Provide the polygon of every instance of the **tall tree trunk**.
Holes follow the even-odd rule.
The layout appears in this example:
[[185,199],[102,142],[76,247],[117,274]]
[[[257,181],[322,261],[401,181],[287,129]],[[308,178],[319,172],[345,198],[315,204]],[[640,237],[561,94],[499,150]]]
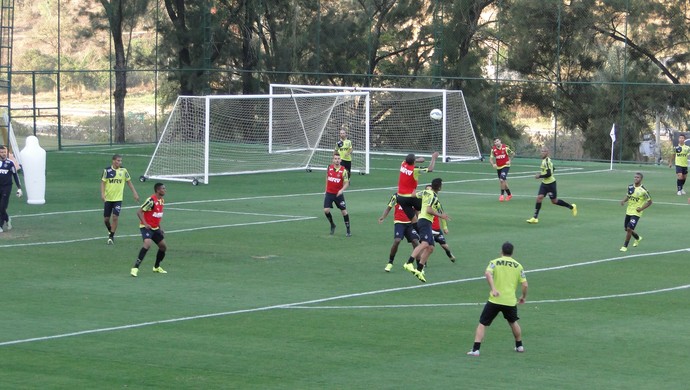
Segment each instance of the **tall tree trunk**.
[[113,94],[115,107],[114,140],[117,143],[125,143],[125,120],[124,105],[126,93],[126,80],[127,76],[126,69],[126,58],[123,37],[123,16],[124,18],[123,3],[126,0],[114,0],[110,1],[104,0],[100,0],[108,16],[115,52],[115,63],[114,67],[115,73],[115,89]]

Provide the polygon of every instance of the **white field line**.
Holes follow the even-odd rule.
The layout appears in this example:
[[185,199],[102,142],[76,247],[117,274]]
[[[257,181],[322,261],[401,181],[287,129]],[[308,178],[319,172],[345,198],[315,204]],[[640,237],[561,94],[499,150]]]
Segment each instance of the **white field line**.
[[[299,302],[282,304],[223,312],[145,322],[104,328],[100,328],[46,336],[0,342],[0,347],[26,343],[44,341],[91,334],[131,329],[154,325],[233,315],[266,311],[276,309],[303,309],[308,305],[313,305],[333,301],[422,288],[480,280],[484,277],[474,277],[426,284],[361,292]],[[620,261],[633,258],[663,255],[690,251],[690,247],[681,249],[615,257],[533,270],[529,273],[543,272],[616,261]],[[683,285],[668,288],[646,291],[601,296],[535,301],[530,303],[557,303],[616,298],[645,295],[674,291],[690,287],[690,285]],[[482,303],[460,303],[451,305],[458,306],[476,306]],[[420,307],[420,305],[393,305],[388,307]],[[315,307],[315,309],[338,308],[344,307]],[[425,306],[444,306],[440,304],[430,304]],[[371,308],[367,306],[359,306],[363,308]]]

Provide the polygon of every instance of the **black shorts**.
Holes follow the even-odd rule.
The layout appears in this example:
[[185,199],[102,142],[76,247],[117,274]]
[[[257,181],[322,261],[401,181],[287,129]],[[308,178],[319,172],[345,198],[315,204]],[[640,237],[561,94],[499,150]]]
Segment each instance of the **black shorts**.
[[684,175],[687,175],[688,173],[688,167],[676,166],[676,172],[677,174],[680,173]]
[[110,202],[112,201],[107,201],[105,202],[104,203],[104,217],[109,217],[112,215],[119,216],[120,214],[122,201],[118,201]]
[[497,170],[497,173],[499,180],[507,180],[507,178],[509,171],[510,167],[505,166]]
[[517,310],[517,306],[508,306],[492,303],[494,302],[487,302],[480,316],[480,323],[485,326],[490,326],[493,321],[499,313],[503,313],[503,317],[511,324],[519,320]]
[[432,233],[433,233],[434,241],[440,244],[440,245],[444,245],[446,244],[446,240],[442,232],[433,230]]
[[625,218],[624,227],[626,231],[629,227],[631,230],[635,230],[640,218],[639,216],[629,215],[626,214]]
[[151,239],[154,243],[158,244],[164,239],[164,235],[161,229],[148,229],[144,227],[143,226],[140,230],[142,237],[142,239]]
[[411,223],[394,223],[394,239],[401,240],[404,236],[410,244],[415,240],[419,241],[419,236],[417,232]]
[[341,165],[347,170],[349,178],[350,176],[351,178],[351,171],[352,161],[341,160]]
[[544,196],[548,195],[550,199],[556,199],[557,197],[557,188],[555,180],[554,182],[547,184],[541,183],[539,190],[538,195],[542,195]]
[[420,242],[427,242],[431,246],[435,245],[433,232],[431,226],[432,222],[424,218],[420,218],[417,224],[418,233],[420,238]]
[[345,200],[344,195],[337,196],[336,194],[328,193],[325,194],[324,203],[324,209],[328,208],[332,208],[332,207],[335,202],[335,206],[339,209],[342,210],[346,210],[346,204]]
[[417,212],[421,210],[422,204],[422,199],[417,197],[411,196],[404,196],[396,195],[396,201],[401,207],[405,213],[407,217],[411,220],[415,217]]

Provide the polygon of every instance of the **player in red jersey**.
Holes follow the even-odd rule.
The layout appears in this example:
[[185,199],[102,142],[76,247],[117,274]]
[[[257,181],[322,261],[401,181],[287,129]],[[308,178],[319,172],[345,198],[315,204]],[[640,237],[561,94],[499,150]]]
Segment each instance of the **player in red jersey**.
[[387,206],[382,215],[378,220],[380,225],[389,214],[391,209],[395,208],[394,215],[394,241],[389,253],[389,260],[384,270],[390,273],[400,243],[404,236],[414,249],[419,243],[419,237],[417,232],[410,220],[404,212],[400,205],[397,205],[396,194],[393,194]]
[[512,194],[508,186],[507,178],[510,167],[510,158],[515,152],[508,146],[501,142],[500,138],[495,138],[490,155],[489,160],[492,165],[497,171],[500,185],[501,193],[499,197],[500,202],[512,200]]
[[351,235],[349,215],[346,209],[346,204],[344,196],[344,192],[349,186],[349,177],[346,169],[341,164],[341,156],[336,152],[333,156],[333,164],[328,166],[326,181],[326,189],[324,201],[324,212],[330,224],[330,234],[333,235],[336,227],[331,214],[331,209],[334,202],[337,208],[341,210],[346,228],[346,236],[350,237]]
[[407,155],[405,160],[401,164],[398,183],[397,202],[402,208],[405,213],[412,223],[416,223],[417,219],[416,211],[421,210],[421,198],[417,198],[416,194],[417,190],[419,174],[421,172],[432,172],[434,168],[436,160],[439,154],[438,152],[434,152],[430,163],[427,168],[420,168],[415,166],[415,163],[425,162],[423,157],[418,158],[412,153]]
[[143,245],[131,271],[133,278],[138,276],[139,267],[151,245],[153,241],[158,247],[155,264],[152,272],[164,274],[168,273],[159,266],[165,256],[167,248],[162,227],[160,225],[163,214],[164,202],[163,198],[166,193],[166,188],[164,184],[157,182],[154,186],[154,194],[147,199],[137,211],[137,215],[140,221],[140,230],[143,240]]

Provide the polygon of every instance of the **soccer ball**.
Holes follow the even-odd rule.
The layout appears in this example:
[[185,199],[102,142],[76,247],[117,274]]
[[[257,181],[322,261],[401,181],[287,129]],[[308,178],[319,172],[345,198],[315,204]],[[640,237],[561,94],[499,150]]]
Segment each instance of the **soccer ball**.
[[443,118],[443,114],[441,110],[439,109],[432,109],[430,113],[430,117],[431,119],[439,121],[440,120]]

